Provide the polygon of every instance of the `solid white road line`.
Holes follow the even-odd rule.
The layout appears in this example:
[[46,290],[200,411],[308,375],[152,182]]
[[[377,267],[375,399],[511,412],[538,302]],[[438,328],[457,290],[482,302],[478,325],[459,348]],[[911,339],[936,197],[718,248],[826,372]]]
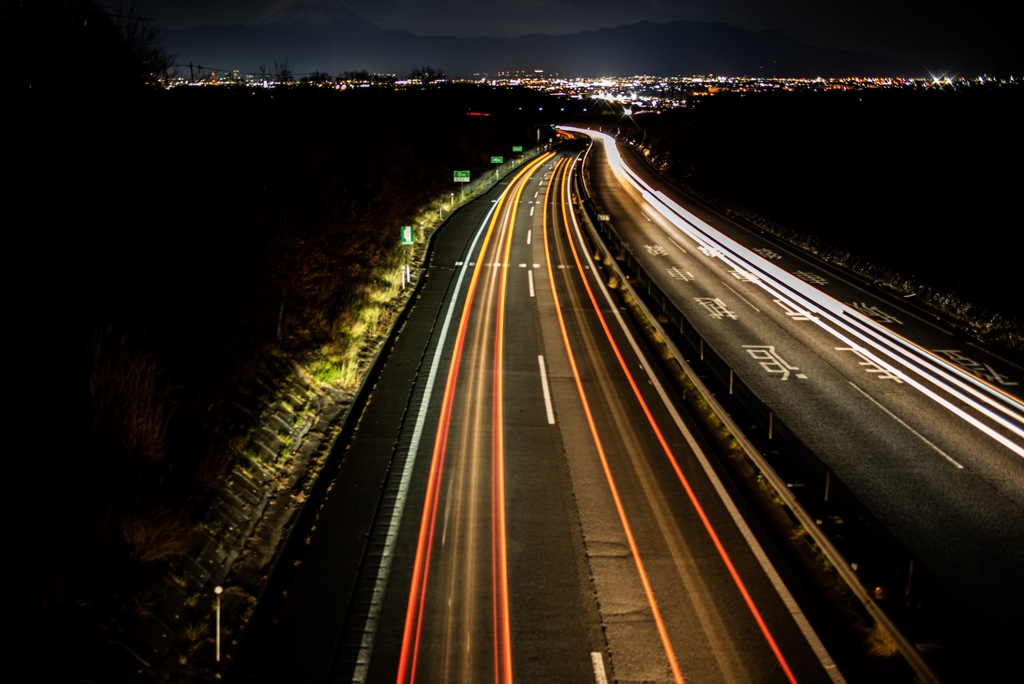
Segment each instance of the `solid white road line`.
[[964,466],[958,462],[929,440],[922,435],[859,387],[852,382],[849,382],[852,387],[880,409],[890,416],[894,420],[909,431],[916,437],[933,449],[940,455],[958,469],[963,469]]
[[553,425],[555,422],[551,397],[549,390],[548,380],[543,356],[539,354],[538,359],[542,388],[544,399],[548,423]]
[[595,684],[607,684],[607,679],[603,663],[603,659],[601,653],[597,652],[592,652],[591,657],[594,674]]

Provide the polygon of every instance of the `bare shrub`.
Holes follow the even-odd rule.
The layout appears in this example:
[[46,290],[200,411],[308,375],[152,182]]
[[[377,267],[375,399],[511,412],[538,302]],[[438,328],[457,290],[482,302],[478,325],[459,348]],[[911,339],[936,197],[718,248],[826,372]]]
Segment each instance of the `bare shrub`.
[[117,333],[110,327],[93,332],[89,392],[92,433],[104,435],[102,442],[109,447],[95,456],[101,459],[123,459],[126,468],[147,466],[161,462],[168,457],[168,428],[174,406],[172,387],[165,380],[161,365],[127,333]]
[[180,507],[160,506],[148,511],[130,513],[121,521],[120,528],[121,534],[129,548],[131,556],[140,563],[145,564],[155,562],[176,560],[183,557],[188,548],[193,529],[188,517]]

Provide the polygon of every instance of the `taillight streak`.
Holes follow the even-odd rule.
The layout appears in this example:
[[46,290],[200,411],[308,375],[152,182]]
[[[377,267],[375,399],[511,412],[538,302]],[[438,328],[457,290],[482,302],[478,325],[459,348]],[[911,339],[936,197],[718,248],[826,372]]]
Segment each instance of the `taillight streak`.
[[[582,282],[610,346],[665,455],[673,469],[696,513],[777,661],[789,681],[796,682],[795,677],[779,647],[695,494],[639,389],[613,337],[592,290],[585,276],[583,266],[570,231],[570,221],[567,207],[572,203],[569,195],[568,172],[563,172],[561,208],[564,229]],[[672,646],[632,535],[605,456],[577,369],[554,287],[553,273],[548,257],[548,269],[563,339],[577,387],[608,483],[647,595],[667,655],[677,681],[683,681]],[[547,226],[547,201],[545,201],[544,221]],[[548,249],[547,235],[545,230],[545,253]]]
[[[668,635],[666,627],[656,600],[642,559],[611,471],[582,382],[568,334],[559,299],[553,272],[547,226],[549,222],[548,212],[551,183],[546,190],[543,214],[545,257],[554,305],[563,342],[581,403],[610,492],[612,497],[633,559],[665,653],[674,678],[676,682],[683,682],[682,674]],[[561,160],[556,167],[556,172],[561,171],[564,179],[565,160]]]
[[[433,551],[443,472],[459,371],[474,300],[486,259],[478,258],[468,286],[447,376],[429,472],[408,600],[397,679],[398,683],[413,682],[417,671],[431,559]],[[496,527],[492,529],[492,570],[494,581],[495,649],[495,679],[511,683],[512,670],[507,577],[507,553],[505,535],[503,454],[503,438],[500,431],[495,431],[495,443],[492,447],[492,471],[498,474],[497,483],[492,476],[492,489],[498,496],[492,496],[492,509],[496,514]],[[509,195],[514,194],[512,213],[513,221],[515,216],[515,203],[522,191],[524,179],[553,155],[548,153],[531,162],[519,172],[499,199],[478,252],[481,256],[486,254],[503,209],[509,202]],[[501,350],[500,337],[503,332],[503,310],[499,315],[496,349]],[[503,307],[505,279],[503,274],[499,299]],[[501,377],[500,360],[496,360],[496,383]],[[495,392],[501,393],[500,381]],[[496,428],[501,418],[495,416]],[[509,229],[509,242],[514,224]]]

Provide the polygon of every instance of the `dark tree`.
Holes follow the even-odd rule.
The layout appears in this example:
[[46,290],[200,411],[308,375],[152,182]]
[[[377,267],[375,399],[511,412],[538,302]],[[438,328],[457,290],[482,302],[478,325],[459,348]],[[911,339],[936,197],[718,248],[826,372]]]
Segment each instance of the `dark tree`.
[[293,72],[290,66],[284,62],[275,62],[275,74],[274,79],[277,85],[290,85],[294,82]]
[[410,75],[410,80],[418,80],[425,85],[446,79],[445,71],[428,66],[422,66],[413,69]]
[[44,91],[77,89],[129,91],[152,85],[166,76],[173,62],[172,56],[162,47],[160,35],[150,20],[141,16],[132,5],[124,5],[113,13],[91,0],[3,0],[0,27],[0,48],[12,79],[18,90]]

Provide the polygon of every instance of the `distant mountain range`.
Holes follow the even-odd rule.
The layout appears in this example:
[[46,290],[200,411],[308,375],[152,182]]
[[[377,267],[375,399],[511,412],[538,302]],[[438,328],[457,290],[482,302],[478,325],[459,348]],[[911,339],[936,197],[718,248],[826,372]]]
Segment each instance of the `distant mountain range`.
[[729,24],[677,21],[661,24],[646,22],[563,35],[530,35],[516,38],[419,36],[403,30],[386,30],[360,17],[336,2],[314,0],[295,4],[255,25],[210,26],[164,31],[164,43],[181,71],[199,66],[205,71],[233,71],[271,75],[285,67],[296,77],[315,72],[337,75],[350,70],[404,76],[424,65],[458,78],[537,70],[566,77],[627,76],[645,74],[664,76],[707,74],[760,77],[925,76],[924,68],[874,55],[813,47],[779,31],[750,31]]

